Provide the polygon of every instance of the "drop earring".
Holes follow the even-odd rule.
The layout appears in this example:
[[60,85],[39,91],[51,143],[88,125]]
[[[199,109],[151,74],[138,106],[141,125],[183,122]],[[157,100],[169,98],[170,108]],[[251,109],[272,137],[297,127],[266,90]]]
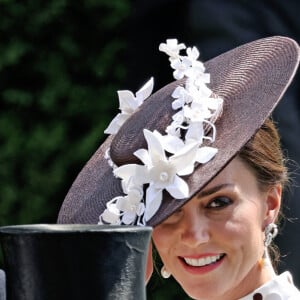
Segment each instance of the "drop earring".
[[270,245],[272,241],[276,236],[278,233],[278,229],[276,224],[272,223],[271,223],[267,225],[265,229],[265,236],[264,245],[266,248]]
[[264,247],[264,251],[262,259],[263,261],[263,265],[266,266],[270,266],[272,265],[270,259],[268,252],[268,248],[271,243],[278,233],[278,229],[276,224],[272,223],[269,223],[265,228],[265,234]]
[[171,275],[171,273],[167,271],[166,267],[164,265],[161,269],[161,273],[162,277],[166,279],[170,277]]

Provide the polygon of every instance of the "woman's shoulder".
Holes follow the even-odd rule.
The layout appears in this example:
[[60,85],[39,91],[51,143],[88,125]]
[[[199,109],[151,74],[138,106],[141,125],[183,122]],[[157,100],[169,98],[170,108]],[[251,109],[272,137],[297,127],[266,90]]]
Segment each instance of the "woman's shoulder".
[[292,276],[290,272],[287,271],[277,276],[254,291],[250,294],[240,299],[241,300],[253,300],[257,299],[266,300],[300,300],[300,292],[294,284]]
[[274,279],[275,283],[274,288],[278,288],[278,293],[281,298],[277,298],[280,299],[286,300],[284,299],[292,300],[296,300],[296,299],[300,300],[300,292],[298,288],[294,285],[293,278],[290,272],[287,271],[279,275]]

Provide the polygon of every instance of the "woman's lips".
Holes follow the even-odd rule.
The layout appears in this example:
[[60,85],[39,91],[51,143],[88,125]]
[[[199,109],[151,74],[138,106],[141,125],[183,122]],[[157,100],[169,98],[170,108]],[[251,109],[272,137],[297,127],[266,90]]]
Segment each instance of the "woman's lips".
[[214,263],[219,260],[222,256],[222,254],[218,254],[218,255],[202,257],[203,258],[189,258],[183,257],[184,261],[189,265],[191,266],[200,267]]
[[225,256],[224,252],[219,254],[207,255],[202,255],[198,257],[193,256],[189,256],[185,257],[186,256],[179,257],[181,263],[185,269],[187,271],[194,274],[203,274],[211,271],[215,269],[223,263]]

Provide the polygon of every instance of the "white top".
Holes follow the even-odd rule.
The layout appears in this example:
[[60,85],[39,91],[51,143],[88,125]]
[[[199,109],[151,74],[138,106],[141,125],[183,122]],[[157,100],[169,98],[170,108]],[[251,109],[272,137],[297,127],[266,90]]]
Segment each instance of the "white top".
[[277,276],[246,296],[239,300],[300,300],[300,292],[295,286],[291,274],[287,271]]

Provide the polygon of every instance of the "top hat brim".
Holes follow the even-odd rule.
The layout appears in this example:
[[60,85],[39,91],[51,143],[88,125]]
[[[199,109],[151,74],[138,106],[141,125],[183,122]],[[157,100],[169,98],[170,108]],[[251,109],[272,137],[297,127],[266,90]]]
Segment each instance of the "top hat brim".
[[[217,135],[213,146],[217,148],[218,152],[212,160],[205,164],[196,166],[194,173],[185,179],[189,186],[190,193],[188,198],[179,200],[173,199],[168,193],[164,193],[164,198],[158,211],[149,221],[146,225],[154,226],[160,223],[188,201],[217,175],[239,152],[263,124],[273,111],[295,75],[299,62],[299,46],[295,41],[287,37],[275,36],[254,41],[235,48],[210,60],[205,63],[206,72],[210,73],[211,78],[210,89],[216,94],[224,99],[222,116],[215,123]],[[85,166],[78,176],[67,194],[59,214],[58,223],[97,223],[100,215],[106,207],[106,203],[117,196],[122,195],[120,180],[114,176],[105,156],[106,150],[110,148],[113,161],[119,165],[135,161],[133,154],[135,150],[147,147],[143,134],[143,129],[163,131],[170,122],[174,111],[171,106],[173,99],[171,95],[175,87],[183,83],[182,81],[175,81],[150,96],[138,110],[128,119],[115,136],[110,136],[99,148]]]

